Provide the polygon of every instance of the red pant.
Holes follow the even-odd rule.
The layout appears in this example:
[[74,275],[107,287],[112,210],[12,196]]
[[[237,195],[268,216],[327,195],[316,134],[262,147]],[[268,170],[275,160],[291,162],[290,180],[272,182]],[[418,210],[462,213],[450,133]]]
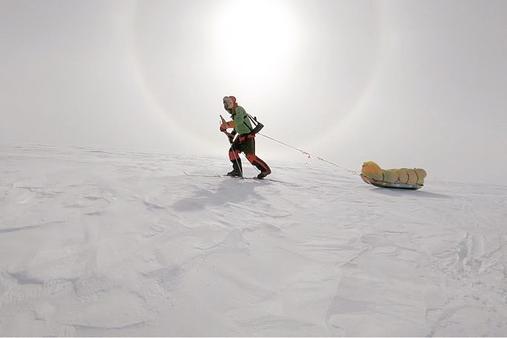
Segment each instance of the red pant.
[[230,160],[234,163],[239,161],[239,165],[241,165],[241,160],[239,155],[242,151],[245,154],[248,161],[262,172],[271,172],[269,166],[261,159],[255,155],[255,135],[242,135],[238,136],[231,146],[229,150],[229,156]]

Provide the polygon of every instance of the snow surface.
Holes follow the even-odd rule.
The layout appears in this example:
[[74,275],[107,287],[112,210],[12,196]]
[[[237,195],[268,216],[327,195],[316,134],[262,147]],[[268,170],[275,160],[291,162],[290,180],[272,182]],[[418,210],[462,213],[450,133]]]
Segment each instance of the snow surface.
[[[0,335],[124,335],[323,336],[345,335],[350,336],[507,335],[507,187],[432,181],[430,171],[426,186],[421,191],[392,191],[369,186],[354,176],[318,161],[285,164],[265,158],[273,167],[272,181],[245,180],[223,177],[185,176],[184,171],[194,174],[220,174],[230,169],[225,159],[127,152],[110,152],[87,148],[36,146],[0,146]],[[257,170],[245,165],[247,175],[254,176]]]

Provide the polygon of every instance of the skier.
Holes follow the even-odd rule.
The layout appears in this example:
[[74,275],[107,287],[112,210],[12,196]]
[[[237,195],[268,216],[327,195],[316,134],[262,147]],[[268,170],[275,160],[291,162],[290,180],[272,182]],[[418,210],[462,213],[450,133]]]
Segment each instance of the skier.
[[[227,96],[223,98],[224,109],[231,115],[232,120],[227,122],[224,121],[220,126],[220,131],[225,133],[228,129],[233,128],[232,134],[228,134],[231,142],[231,146],[229,150],[229,158],[231,161],[233,166],[233,170],[227,174],[228,176],[241,177],[243,176],[241,159],[239,155],[242,151],[246,156],[247,160],[260,171],[260,172],[256,178],[261,179],[272,173],[270,167],[261,159],[255,155],[255,133],[249,117],[244,108],[238,105],[234,96]],[[233,140],[233,137],[237,134],[239,135]]]

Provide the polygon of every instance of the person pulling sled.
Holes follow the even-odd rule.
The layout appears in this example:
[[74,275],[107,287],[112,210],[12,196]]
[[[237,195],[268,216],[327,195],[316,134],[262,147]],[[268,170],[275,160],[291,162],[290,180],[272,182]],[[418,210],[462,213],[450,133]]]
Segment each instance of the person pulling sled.
[[[270,167],[261,159],[255,153],[255,134],[264,126],[246,113],[244,108],[238,105],[236,98],[233,96],[225,96],[223,99],[224,108],[231,116],[232,120],[226,122],[222,116],[222,123],[220,126],[220,131],[226,133],[231,144],[229,151],[229,158],[233,166],[233,170],[226,174],[229,176],[243,177],[242,164],[239,154],[242,152],[246,155],[247,160],[260,171],[256,178],[262,179],[271,173]],[[233,129],[232,133],[228,133],[227,129]],[[251,126],[254,121],[255,127]]]

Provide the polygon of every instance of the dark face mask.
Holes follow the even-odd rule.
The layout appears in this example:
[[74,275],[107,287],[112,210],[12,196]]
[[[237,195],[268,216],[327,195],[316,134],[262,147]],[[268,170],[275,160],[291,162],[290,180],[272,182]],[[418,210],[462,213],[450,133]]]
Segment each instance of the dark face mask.
[[227,110],[229,110],[233,109],[234,104],[232,100],[225,100],[223,101],[224,107]]

